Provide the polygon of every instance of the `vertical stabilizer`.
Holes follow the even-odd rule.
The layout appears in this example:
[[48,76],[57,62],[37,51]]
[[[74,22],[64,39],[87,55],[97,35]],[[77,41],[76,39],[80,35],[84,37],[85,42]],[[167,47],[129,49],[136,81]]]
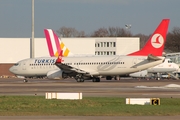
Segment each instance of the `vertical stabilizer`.
[[135,52],[127,55],[130,56],[149,56],[147,55],[151,54],[155,56],[162,56],[163,51],[164,49],[164,45],[166,41],[166,36],[168,29],[168,27],[170,19],[163,19],[159,25],[151,36],[148,40],[144,47],[140,50],[136,52]]
[[58,57],[60,55],[60,51],[62,50],[62,54],[65,58],[66,57],[70,55],[73,55],[65,45],[58,37],[52,29],[44,29],[44,32],[45,34],[48,47],[50,56],[54,56]]

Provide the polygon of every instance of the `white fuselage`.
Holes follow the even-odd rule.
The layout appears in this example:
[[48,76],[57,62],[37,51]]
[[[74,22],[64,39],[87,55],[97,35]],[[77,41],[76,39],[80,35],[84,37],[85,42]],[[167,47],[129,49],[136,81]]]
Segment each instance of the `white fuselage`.
[[59,69],[55,64],[55,62],[57,58],[55,57],[38,57],[40,58],[35,58],[25,59],[20,61],[12,66],[9,70],[14,74],[18,76],[32,77],[35,76],[46,76],[47,72],[48,72],[52,70]]
[[[94,57],[90,56],[88,57],[63,57],[63,61],[62,64],[66,64],[68,66],[72,67],[72,68],[68,70],[76,71],[78,73],[85,73],[93,76],[97,76],[102,75],[102,76],[113,75],[123,75],[135,72],[149,68],[157,65],[161,63],[164,59],[163,56],[161,60],[155,60],[157,61],[151,60],[147,60],[147,57],[143,56],[92,56]],[[10,71],[16,75],[21,76],[29,77],[36,76],[46,76],[49,71],[56,70],[60,69],[55,65],[56,57],[40,57],[42,58],[26,59],[21,61],[16,64],[9,69]]]
[[91,75],[101,75],[105,76],[106,75],[123,75],[139,71],[139,70],[143,70],[157,65],[163,62],[164,58],[163,57],[161,58],[163,59],[154,61],[155,60],[147,60],[147,55],[146,57],[144,56],[96,56],[92,57],[63,57],[63,61],[62,64],[67,64],[67,65],[72,67],[72,69],[76,69],[84,71],[90,74]]
[[179,68],[180,67],[176,64],[171,62],[171,63],[166,62],[169,60],[167,59],[165,59],[165,62],[154,67],[149,68],[146,70],[150,73],[154,73],[161,72],[161,73],[170,72],[177,71]]

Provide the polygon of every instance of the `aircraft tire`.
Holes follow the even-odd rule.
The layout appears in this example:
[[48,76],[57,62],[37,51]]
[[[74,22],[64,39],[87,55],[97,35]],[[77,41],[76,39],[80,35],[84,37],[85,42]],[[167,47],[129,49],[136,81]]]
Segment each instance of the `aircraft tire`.
[[96,82],[100,82],[100,78],[96,78]]
[[120,80],[120,77],[119,76],[115,76],[115,80]]
[[83,77],[81,80],[80,78],[80,82],[84,82],[84,81]]
[[93,77],[92,82],[96,82],[96,79],[94,78]]
[[28,82],[28,80],[24,79],[23,81],[24,83]]
[[81,79],[79,78],[76,79],[77,82],[81,82]]
[[100,78],[95,78],[93,79],[94,81],[92,82],[100,82]]

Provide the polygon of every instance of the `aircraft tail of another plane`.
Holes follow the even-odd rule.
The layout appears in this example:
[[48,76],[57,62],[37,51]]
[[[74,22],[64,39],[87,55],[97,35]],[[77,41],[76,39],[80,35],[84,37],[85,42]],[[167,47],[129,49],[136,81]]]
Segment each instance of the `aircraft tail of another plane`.
[[163,19],[159,25],[151,36],[148,40],[144,47],[140,50],[136,52],[134,52],[130,54],[127,55],[130,56],[147,56],[151,54],[151,55],[156,56],[162,56],[163,51],[164,49],[164,45],[166,41],[166,36],[168,29],[168,27],[170,19]]
[[61,53],[62,55],[62,56],[66,57],[70,55],[71,54],[72,54],[62,41],[61,41],[52,29],[44,29],[44,32],[46,39],[48,47],[49,53],[51,57],[54,56],[58,57]]

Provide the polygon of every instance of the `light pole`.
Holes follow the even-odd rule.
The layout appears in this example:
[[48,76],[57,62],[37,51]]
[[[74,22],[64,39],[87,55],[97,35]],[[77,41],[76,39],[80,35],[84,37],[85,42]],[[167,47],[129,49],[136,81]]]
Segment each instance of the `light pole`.
[[31,53],[30,57],[33,58],[34,58],[34,0],[32,0],[32,31],[31,44]]
[[128,31],[131,27],[131,24],[126,24],[125,26]]
[[126,30],[127,28],[128,36],[130,36],[130,32],[131,24],[126,24],[125,26]]

